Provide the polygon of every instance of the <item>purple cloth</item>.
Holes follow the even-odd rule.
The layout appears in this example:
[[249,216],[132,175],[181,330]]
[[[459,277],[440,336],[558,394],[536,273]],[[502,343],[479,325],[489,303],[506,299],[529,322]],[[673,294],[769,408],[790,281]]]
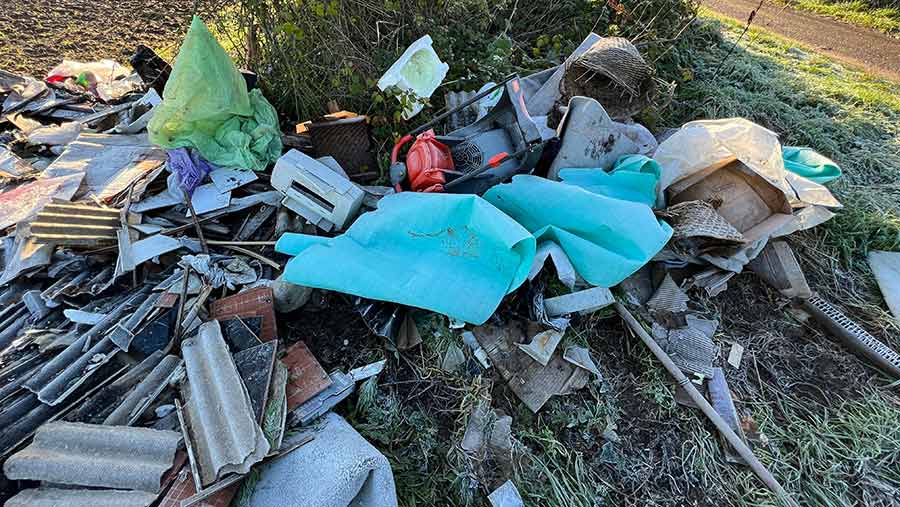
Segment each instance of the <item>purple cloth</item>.
[[199,153],[195,150],[184,148],[171,149],[167,151],[169,169],[178,175],[181,188],[190,195],[203,181],[207,174],[217,167],[200,157]]

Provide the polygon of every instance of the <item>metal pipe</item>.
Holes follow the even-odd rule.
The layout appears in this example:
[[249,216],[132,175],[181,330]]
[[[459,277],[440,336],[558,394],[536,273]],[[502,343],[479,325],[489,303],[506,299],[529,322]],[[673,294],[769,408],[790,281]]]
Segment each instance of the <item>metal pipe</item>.
[[799,507],[798,503],[790,497],[778,481],[745,443],[738,436],[708,402],[662,348],[655,341],[640,324],[624,305],[616,301],[614,305],[616,310],[627,324],[641,339],[676,381],[688,394],[692,400],[715,426],[728,442],[748,464],[753,471],[769,489],[773,491],[787,505],[791,507]]

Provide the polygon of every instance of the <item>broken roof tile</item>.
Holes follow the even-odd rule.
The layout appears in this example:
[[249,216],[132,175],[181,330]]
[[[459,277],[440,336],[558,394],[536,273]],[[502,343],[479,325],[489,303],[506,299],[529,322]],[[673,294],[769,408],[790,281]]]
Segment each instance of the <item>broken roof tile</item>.
[[332,381],[316,359],[311,353],[305,343],[301,341],[296,343],[290,347],[282,361],[288,367],[289,375],[287,389],[287,404],[288,410],[293,410],[331,385]]
[[230,317],[262,317],[263,321],[259,338],[263,341],[273,340],[277,335],[273,293],[270,287],[260,287],[254,289],[246,290],[240,293],[211,302],[209,310],[211,319],[224,320]]

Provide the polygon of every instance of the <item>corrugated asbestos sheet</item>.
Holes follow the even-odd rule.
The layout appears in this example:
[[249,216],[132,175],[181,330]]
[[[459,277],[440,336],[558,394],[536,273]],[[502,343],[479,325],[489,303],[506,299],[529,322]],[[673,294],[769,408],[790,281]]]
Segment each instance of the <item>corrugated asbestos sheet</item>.
[[255,420],[250,399],[222,335],[219,323],[214,320],[201,325],[197,336],[183,342],[182,349],[188,383],[187,387],[186,418],[187,430],[202,485],[206,486],[216,481],[220,477],[232,472],[247,473],[252,465],[262,460],[269,450],[269,446],[262,430]]
[[4,507],[58,507],[62,506],[71,507],[145,507],[151,504],[156,498],[156,494],[139,491],[101,490],[82,490],[41,488],[24,490],[6,502]]
[[161,360],[125,398],[117,408],[103,421],[103,425],[132,425],[148,407],[159,395],[163,391],[172,375],[181,364],[181,359],[173,355],[168,355]]
[[117,426],[108,426],[63,422],[52,422],[39,428],[31,445],[10,457],[4,465],[4,473],[11,480],[36,480],[59,484],[136,490],[158,493],[161,475],[172,466],[175,454],[181,436],[178,432]]
[[104,208],[82,204],[67,203],[52,203],[45,206],[31,225],[32,237],[39,243],[50,243],[71,246],[96,247],[115,244],[117,240],[116,230],[121,227],[119,210],[110,208]]

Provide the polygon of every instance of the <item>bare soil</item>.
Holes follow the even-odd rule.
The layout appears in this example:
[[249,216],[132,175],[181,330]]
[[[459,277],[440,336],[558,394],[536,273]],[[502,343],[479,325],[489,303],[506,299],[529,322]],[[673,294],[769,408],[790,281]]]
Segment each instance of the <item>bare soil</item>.
[[85,61],[107,58],[126,64],[138,43],[158,50],[177,44],[188,28],[194,4],[193,0],[162,0],[151,2],[140,0],[8,0],[0,10],[0,69],[41,78],[64,58]]

